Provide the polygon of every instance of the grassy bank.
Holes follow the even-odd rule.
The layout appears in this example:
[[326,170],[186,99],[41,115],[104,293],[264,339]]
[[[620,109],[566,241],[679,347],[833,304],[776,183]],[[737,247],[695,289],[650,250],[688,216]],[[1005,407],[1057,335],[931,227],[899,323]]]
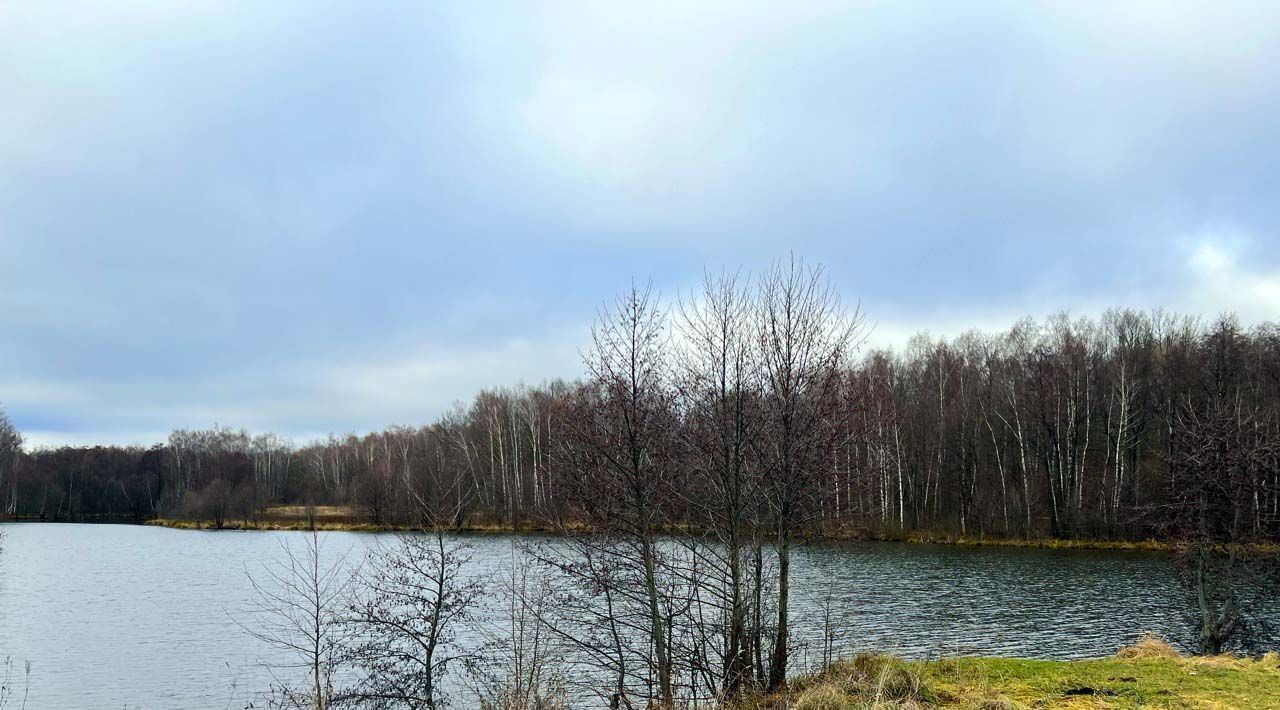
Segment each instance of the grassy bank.
[[965,658],[909,663],[888,656],[864,655],[838,662],[821,672],[796,679],[785,694],[748,699],[743,710],[841,710],[859,708],[958,708],[991,710],[1021,708],[1280,708],[1280,656],[1271,653],[1257,660],[1231,656],[1185,657],[1158,639],[1147,638],[1109,658],[1066,662],[1016,659]]
[[[1166,544],[1154,540],[1134,541],[1086,539],[987,537],[956,536],[915,533],[895,536],[871,534],[864,530],[852,529],[825,529],[814,532],[813,539],[855,542],[896,542],[969,546],[1017,547],[1073,550],[1119,550],[1156,551],[1168,549]],[[309,510],[303,506],[276,506],[251,519],[226,519],[221,529],[238,530],[304,530],[314,528],[322,530],[371,532],[404,529],[389,525],[375,525],[348,506],[316,506]],[[554,528],[532,521],[525,521],[518,525],[488,521],[469,520],[457,529],[462,532],[554,532]],[[215,529],[212,521],[181,518],[156,518],[146,522],[153,525],[183,529]]]
[[[145,521],[144,525],[189,530],[229,530],[274,531],[308,531],[312,529],[323,531],[362,532],[389,532],[421,530],[404,526],[376,525],[371,523],[318,520],[313,523],[304,520],[284,519],[228,520],[219,528],[209,521],[173,518],[155,518]],[[517,526],[480,523],[469,523],[449,529],[456,532],[475,533],[553,533],[551,528],[530,524]]]
[[[311,530],[366,532],[384,532],[410,529],[400,526],[375,524],[348,506],[274,506],[255,517],[246,519],[230,518],[224,520],[220,528],[211,520],[160,517],[148,520],[145,524],[178,529],[207,530]],[[454,529],[460,532],[495,533],[520,532],[551,532],[551,528],[528,522],[519,525],[501,524],[488,521],[469,520]]]
[[1160,551],[1170,549],[1166,543],[1155,540],[1143,540],[1139,541],[1123,540],[1046,538],[971,537],[930,536],[916,534],[894,539],[904,542],[926,544],[949,544],[980,547],[985,546],[1035,548],[1053,549],[1154,551]]

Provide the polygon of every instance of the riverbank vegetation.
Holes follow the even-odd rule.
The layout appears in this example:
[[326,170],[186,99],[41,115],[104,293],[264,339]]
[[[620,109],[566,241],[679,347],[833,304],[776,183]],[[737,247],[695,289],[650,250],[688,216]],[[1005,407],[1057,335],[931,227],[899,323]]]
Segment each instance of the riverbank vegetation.
[[[876,533],[855,529],[826,528],[811,530],[805,541],[840,542],[876,542],[933,545],[953,545],[963,547],[1002,547],[1069,550],[1170,552],[1174,547],[1171,543],[1153,538],[1144,540],[1119,540],[1076,538],[963,537],[951,535]],[[414,532],[423,530],[410,525],[391,524],[374,526],[361,516],[358,510],[347,506],[316,506],[309,510],[306,506],[283,506],[270,508],[254,518],[224,520],[220,529],[212,521],[183,518],[158,517],[147,520],[145,524],[176,529],[197,530],[322,531],[372,532]],[[537,520],[503,525],[471,520],[448,529],[454,533],[505,534],[514,533],[553,534],[563,531],[564,527],[544,524]],[[690,533],[689,529],[673,528],[668,532],[673,535]],[[568,526],[583,531],[584,525]],[[101,522],[127,522],[116,520],[106,520]],[[1265,549],[1276,549],[1272,544]]]
[[1227,708],[1249,709],[1280,708],[1280,658],[1274,654],[1253,658],[1226,655],[1187,657],[1158,639],[1147,638],[1109,658],[1071,661],[1051,661],[1002,658],[962,658],[909,662],[888,656],[864,654],[836,662],[821,670],[796,678],[786,692],[746,700],[741,707],[751,710],[860,710],[870,708],[952,708],[995,710],[1022,708]]
[[[1213,653],[1266,639],[1267,629],[1252,613],[1280,581],[1275,555],[1259,555],[1280,533],[1280,329],[1271,324],[1246,332],[1230,316],[1208,323],[1162,313],[1109,312],[1099,321],[1057,316],[1042,324],[1022,321],[1005,333],[971,332],[950,341],[917,336],[903,352],[859,352],[870,328],[858,308],[846,304],[820,270],[793,259],[775,263],[754,279],[732,273],[707,277],[701,292],[665,304],[651,288],[635,284],[601,309],[584,353],[585,377],[577,382],[484,392],[430,424],[295,445],[279,437],[226,429],[180,430],[150,449],[106,448],[23,451],[12,427],[0,485],[10,516],[73,520],[110,514],[220,528],[269,525],[290,516],[298,527],[365,526],[371,529],[547,529],[561,534],[558,552],[528,550],[534,564],[557,579],[559,618],[544,627],[564,635],[590,663],[596,691],[616,706],[677,706],[785,689],[794,663],[790,597],[792,549],[812,537],[1102,540],[1169,545],[1194,605],[1202,652]],[[391,620],[401,628],[415,628],[416,618]],[[466,553],[440,549],[439,560]]]

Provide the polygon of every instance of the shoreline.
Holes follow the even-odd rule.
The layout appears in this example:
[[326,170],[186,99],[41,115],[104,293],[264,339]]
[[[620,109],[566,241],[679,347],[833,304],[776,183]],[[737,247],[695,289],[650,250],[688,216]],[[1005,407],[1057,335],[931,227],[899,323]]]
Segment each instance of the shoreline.
[[[1058,550],[1168,552],[1169,544],[1153,539],[1139,540],[1118,540],[1044,537],[1026,538],[956,536],[919,533],[900,535],[869,534],[865,532],[845,529],[821,531],[804,536],[806,542],[863,543],[880,542],[925,545],[944,545],[975,548],[983,547],[1024,548]],[[122,524],[151,526],[182,530],[221,531],[307,531],[313,527],[305,518],[276,516],[250,520],[226,520],[220,528],[211,522],[185,518],[158,517],[142,521],[131,519],[104,519],[73,521],[26,519],[5,520],[4,522],[26,523],[57,522],[79,524]],[[472,523],[450,528],[452,532],[476,534],[522,534],[557,535],[561,532],[553,527],[532,522],[518,524]],[[422,528],[354,522],[349,519],[328,519],[317,515],[313,528],[321,531],[377,533],[414,531]]]
[[[966,547],[994,547],[1066,550],[1129,551],[1162,552],[1171,549],[1167,543],[1152,539],[1138,541],[1122,540],[1056,538],[1048,537],[1026,538],[954,536],[914,533],[901,536],[869,534],[861,531],[841,530],[818,531],[803,537],[807,542],[864,543],[893,543]],[[472,523],[450,528],[451,532],[468,533],[559,535],[560,531],[553,527],[530,522],[518,525],[479,523]],[[222,530],[280,531],[303,531],[312,529],[305,520],[277,518],[254,521],[229,521],[223,525]],[[317,520],[314,529],[326,531],[363,532],[405,532],[422,530],[414,527]],[[211,524],[189,519],[155,518],[143,524],[178,529],[201,530],[216,530]]]

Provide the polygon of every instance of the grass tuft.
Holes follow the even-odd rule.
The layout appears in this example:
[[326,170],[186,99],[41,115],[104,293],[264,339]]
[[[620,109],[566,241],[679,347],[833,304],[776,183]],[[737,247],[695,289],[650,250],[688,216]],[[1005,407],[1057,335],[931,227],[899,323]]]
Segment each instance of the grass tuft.
[[1158,635],[1150,632],[1144,632],[1134,644],[1119,650],[1116,654],[1116,658],[1133,660],[1150,659],[1161,659],[1180,658],[1181,654],[1177,650]]

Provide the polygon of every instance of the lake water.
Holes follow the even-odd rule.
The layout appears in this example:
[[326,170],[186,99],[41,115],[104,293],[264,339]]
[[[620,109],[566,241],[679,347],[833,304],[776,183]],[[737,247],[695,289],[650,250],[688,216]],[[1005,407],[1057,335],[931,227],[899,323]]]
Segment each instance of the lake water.
[[[263,662],[272,652],[246,634],[232,618],[254,597],[244,572],[281,553],[280,540],[304,543],[299,532],[207,532],[118,525],[7,524],[0,562],[0,655],[31,661],[29,708],[241,708],[272,682]],[[1108,655],[1149,629],[1183,645],[1189,640],[1184,601],[1163,557],[1153,553],[1070,551],[867,543],[811,545],[800,549],[795,557],[792,613],[799,645],[818,648],[824,607],[831,608],[838,649],[887,651],[910,656],[971,654],[1067,658]],[[511,554],[512,535],[471,535],[476,575],[494,575]],[[355,556],[387,536],[358,533],[326,533],[326,550],[349,550]]]

